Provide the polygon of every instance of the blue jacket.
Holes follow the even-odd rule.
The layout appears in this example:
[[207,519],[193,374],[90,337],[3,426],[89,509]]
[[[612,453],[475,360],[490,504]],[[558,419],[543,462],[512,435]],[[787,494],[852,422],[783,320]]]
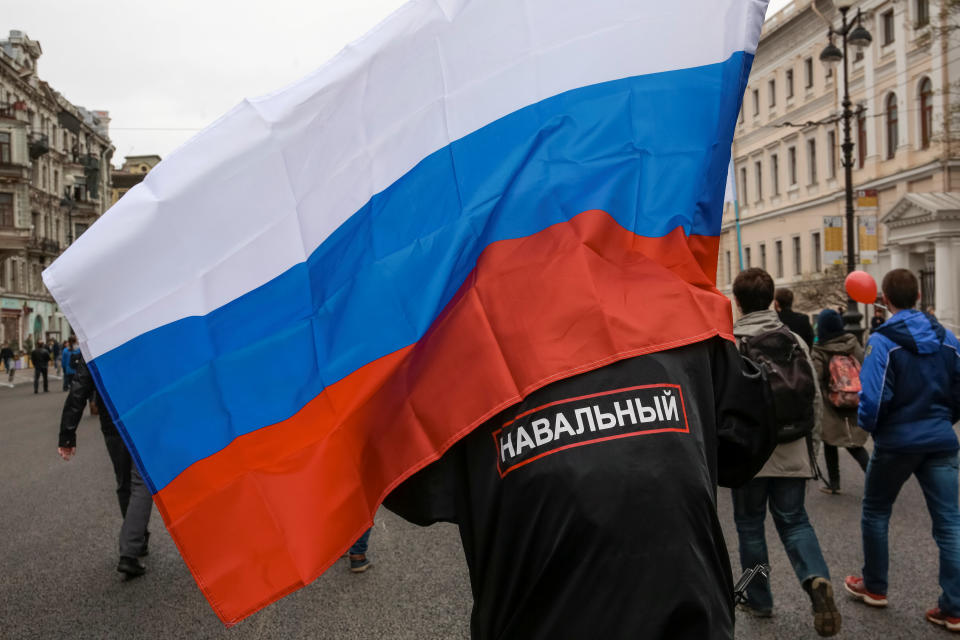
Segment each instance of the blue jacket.
[[915,310],[901,310],[870,335],[860,378],[862,387],[859,406],[859,426],[872,433],[877,447],[886,450],[923,453],[957,450],[960,446],[952,427],[960,418],[960,346],[956,337],[937,322],[933,317]]
[[73,350],[65,347],[62,352],[61,358],[63,369],[65,374],[75,374],[76,372],[73,367],[70,366],[70,359],[73,353],[79,353],[79,349]]

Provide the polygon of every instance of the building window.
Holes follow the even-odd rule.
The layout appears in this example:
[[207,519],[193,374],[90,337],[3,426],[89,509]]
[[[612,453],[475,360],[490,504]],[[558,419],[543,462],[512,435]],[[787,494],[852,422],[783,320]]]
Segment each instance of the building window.
[[773,108],[776,104],[776,83],[775,79],[771,79],[768,84],[769,98],[769,107]]
[[815,272],[821,272],[822,270],[821,235],[819,231],[812,234],[812,254],[815,268]]
[[817,184],[817,168],[816,145],[815,139],[808,139],[807,144],[808,168],[809,184]]
[[760,263],[760,268],[767,271],[767,259],[766,246],[764,242],[759,245]]
[[794,275],[800,275],[802,272],[802,263],[801,244],[799,236],[794,236],[792,239],[794,259]]
[[745,266],[748,270],[752,265],[751,254],[751,247],[744,247],[744,258]]
[[894,12],[892,8],[881,15],[883,39],[883,45],[885,46],[893,43],[895,39],[894,20]]
[[796,147],[792,146],[788,148],[788,162],[789,184],[792,186],[797,184],[797,170]]
[[886,100],[886,118],[887,140],[887,158],[891,159],[895,156],[898,140],[898,114],[897,99],[895,94],[891,93]]
[[920,102],[921,138],[921,148],[925,149],[929,148],[932,134],[933,116],[933,95],[932,84],[929,78],[925,78],[921,81],[919,90]]
[[783,248],[783,244],[780,239],[775,242],[776,276],[778,278],[782,278],[784,274]]
[[864,168],[867,154],[867,149],[866,118],[862,109],[857,112],[857,145],[858,165],[860,169]]
[[836,139],[836,131],[827,131],[827,143],[828,147],[827,151],[828,155],[828,178],[834,178],[836,175],[836,158],[837,154]]
[[929,4],[929,0],[916,0],[915,27],[920,28],[928,25],[930,21]]
[[755,89],[752,91],[753,105],[753,115],[758,117],[759,113],[759,90]]
[[789,99],[794,96],[794,73],[792,69],[788,69],[786,72],[786,98]]
[[732,280],[732,256],[729,250],[725,252],[726,264],[726,282],[729,284]]
[[809,89],[813,87],[814,81],[814,73],[813,58],[809,57],[804,60],[805,78],[805,88]]
[[0,132],[0,163],[5,164],[11,163],[11,134],[6,132]]
[[779,173],[778,154],[771,154],[771,177],[772,195],[779,195]]
[[14,228],[14,223],[13,194],[9,193],[0,193],[0,228]]
[[747,170],[745,166],[740,169],[740,192],[737,198],[738,201],[742,203],[747,201],[748,192],[747,191]]
[[762,183],[762,163],[756,160],[755,165],[756,196],[755,200],[758,201],[762,200],[763,196]]

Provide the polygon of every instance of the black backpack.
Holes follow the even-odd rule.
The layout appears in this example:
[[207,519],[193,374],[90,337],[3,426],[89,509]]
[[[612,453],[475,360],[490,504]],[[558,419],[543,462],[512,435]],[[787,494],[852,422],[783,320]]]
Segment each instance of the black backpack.
[[813,368],[793,333],[785,325],[775,329],[753,336],[741,338],[740,349],[742,354],[755,362],[764,374],[770,415],[775,423],[778,443],[791,442],[810,435],[813,430],[815,421],[814,406],[816,393]]

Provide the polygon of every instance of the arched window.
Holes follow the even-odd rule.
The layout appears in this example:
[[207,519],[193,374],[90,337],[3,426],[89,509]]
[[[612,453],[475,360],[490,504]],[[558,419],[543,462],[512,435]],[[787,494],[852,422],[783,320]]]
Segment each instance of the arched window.
[[887,140],[887,159],[894,158],[897,147],[898,141],[898,116],[897,99],[895,94],[892,93],[887,96],[886,104]]
[[923,78],[919,86],[920,115],[921,129],[921,149],[929,148],[933,129],[933,95],[932,84],[929,78]]

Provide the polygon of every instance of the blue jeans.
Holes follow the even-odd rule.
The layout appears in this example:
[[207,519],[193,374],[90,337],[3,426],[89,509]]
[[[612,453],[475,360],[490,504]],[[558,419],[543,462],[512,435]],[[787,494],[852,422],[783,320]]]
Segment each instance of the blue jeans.
[[[738,532],[741,567],[747,569],[761,563],[768,563],[768,557],[764,527],[768,502],[777,531],[798,579],[805,589],[813,578],[820,577],[829,579],[829,573],[815,532],[809,521],[804,505],[806,485],[806,478],[768,478],[755,478],[742,487],[732,491],[735,523]],[[747,589],[747,602],[751,607],[761,610],[772,610],[773,598],[768,579],[754,579]]]
[[870,592],[886,595],[888,588],[888,527],[893,504],[901,488],[911,474],[916,476],[924,495],[933,526],[932,532],[940,553],[939,583],[942,590],[938,605],[943,612],[951,616],[960,616],[960,509],[958,505],[958,456],[956,452],[925,454],[898,453],[876,449],[870,461],[866,474],[861,525],[864,555],[863,577],[865,586]]
[[368,548],[368,542],[372,528],[365,531],[349,550],[349,554],[358,555],[365,554]]

